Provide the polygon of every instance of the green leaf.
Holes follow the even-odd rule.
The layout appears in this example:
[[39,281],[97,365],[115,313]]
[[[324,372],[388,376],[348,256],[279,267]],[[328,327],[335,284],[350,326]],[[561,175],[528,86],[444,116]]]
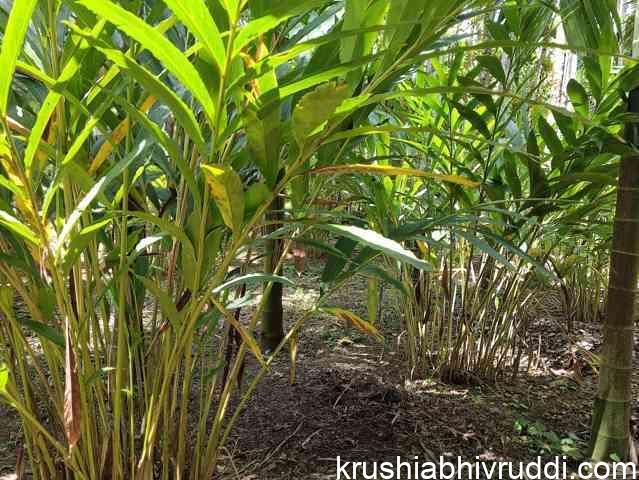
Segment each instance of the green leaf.
[[553,156],[553,169],[563,167],[563,164],[555,165],[555,163],[560,161],[562,155],[564,150],[561,142],[555,131],[548,123],[544,117],[540,115],[538,122],[539,131],[546,145]]
[[98,40],[91,34],[85,31],[75,28],[71,25],[70,27],[77,33],[84,36],[94,48],[102,53],[122,70],[126,70],[147,90],[165,103],[171,110],[177,121],[187,132],[191,138],[196,144],[201,153],[206,152],[205,142],[196,118],[192,110],[165,84],[158,78],[143,67],[134,59],[129,55],[111,47],[107,44]]
[[398,243],[393,240],[387,238],[374,231],[354,226],[331,224],[318,224],[313,227],[333,233],[340,236],[349,238],[380,252],[401,262],[408,263],[419,269],[428,270],[434,269],[430,263],[420,260],[410,251],[405,249]]
[[19,55],[22,50],[23,44],[34,9],[38,2],[37,0],[14,0],[4,32],[0,54],[0,113],[3,117],[7,115],[8,100],[11,84],[17,61]]
[[[345,9],[342,30],[353,30],[361,27],[366,18],[368,0],[345,0]],[[340,58],[343,63],[349,62],[357,55],[356,48],[361,43],[360,36],[349,36],[342,39],[340,51]]]
[[[50,121],[52,115],[62,98],[62,92],[64,88],[76,75],[89,49],[89,44],[87,40],[83,38],[80,41],[74,51],[72,56],[66,63],[56,82],[54,89],[50,90],[40,108],[37,115],[36,121],[30,132],[24,156],[24,163],[30,178],[32,165],[44,134]],[[93,36],[97,37],[103,29],[106,21],[102,20],[95,25],[91,32]]]
[[360,269],[359,268],[359,273],[366,276],[371,277],[375,277],[379,280],[388,283],[404,295],[408,295],[408,290],[406,287],[406,285],[382,268],[375,265],[367,265]]
[[181,153],[176,142],[172,138],[168,137],[161,127],[150,120],[147,116],[125,100],[121,98],[117,100],[134,120],[139,124],[147,129],[166,151],[176,165],[190,189],[192,197],[198,211],[201,211],[201,197],[199,185],[196,180],[193,171],[184,158]]
[[282,276],[262,273],[252,273],[236,277],[220,285],[213,290],[213,294],[218,294],[225,290],[226,290],[235,286],[243,284],[250,285],[258,283],[266,283],[271,282],[280,283],[292,287],[296,286],[293,282],[287,278]]
[[522,195],[522,188],[521,181],[517,169],[517,160],[512,152],[506,150],[504,153],[504,172],[506,180],[514,198],[519,199]]
[[336,109],[348,96],[348,89],[346,85],[337,85],[334,81],[318,87],[300,99],[294,111],[292,120],[294,137],[299,146],[303,146],[309,136],[322,125],[331,118]]
[[109,0],[68,0],[71,4],[83,6],[99,16],[104,18],[130,36],[153,54],[184,86],[188,88],[199,101],[212,124],[215,118],[215,104],[205,84],[197,71],[184,54],[170,41],[163,35],[151,26],[144,22],[141,18]]
[[212,57],[221,74],[223,72],[226,59],[226,54],[225,47],[218,28],[206,4],[203,0],[164,0],[166,4],[169,8],[176,16],[193,34],[202,43],[207,53]]
[[61,348],[65,348],[65,340],[63,334],[58,330],[41,322],[29,320],[22,320],[19,322],[34,332],[39,336],[53,343]]
[[274,187],[277,181],[277,176],[279,168],[279,151],[281,146],[279,124],[279,109],[276,109],[264,119],[259,118],[258,113],[251,108],[247,108],[244,113],[245,118],[244,122],[249,149],[251,150],[255,163],[266,180],[269,186]]
[[500,61],[496,56],[492,55],[481,55],[477,57],[477,61],[481,64],[482,67],[489,71],[492,76],[497,80],[505,87],[506,85],[506,76],[502,65]]
[[173,301],[166,292],[166,291],[151,280],[143,276],[136,275],[136,279],[140,281],[145,287],[148,290],[158,299],[160,306],[165,317],[174,328],[178,326],[181,316],[176,307]]
[[188,268],[185,268],[186,274],[191,275],[195,270],[195,250],[191,242],[183,229],[178,227],[174,224],[164,219],[148,213],[133,210],[128,212],[130,216],[135,217],[152,224],[158,227],[180,241],[185,254],[186,255]]
[[334,248],[336,252],[330,251],[328,253],[328,257],[325,263],[324,269],[322,273],[321,280],[324,283],[329,283],[335,280],[342,271],[347,263],[352,253],[354,248],[357,244],[356,240],[346,237],[342,237],[337,240]]
[[552,182],[557,182],[566,185],[573,185],[582,182],[586,182],[604,185],[615,186],[618,184],[617,179],[614,175],[610,175],[602,173],[590,172],[582,172],[578,173],[565,175],[553,178]]
[[17,234],[29,242],[35,245],[40,245],[40,241],[34,232],[28,227],[19,221],[19,220],[3,210],[0,210],[0,226],[3,226],[13,232]]
[[247,213],[254,212],[271,197],[271,193],[265,183],[259,182],[253,184],[248,187],[245,193],[245,208]]
[[480,114],[472,109],[461,104],[457,102],[451,102],[459,112],[462,117],[466,120],[487,139],[490,139],[491,135],[488,127],[485,121]]
[[264,13],[264,15],[251,21],[241,29],[235,41],[233,56],[238,55],[249,43],[260,35],[265,33],[271,30],[281,23],[288,19],[306,12],[313,8],[321,6],[330,2],[330,0],[279,0],[270,2],[274,6]]
[[584,116],[588,116],[589,108],[589,104],[588,95],[584,87],[575,79],[571,79],[568,83],[567,88],[567,93],[570,100],[576,112]]
[[201,165],[210,188],[214,199],[219,209],[225,224],[235,233],[239,232],[244,219],[245,205],[243,184],[238,174],[230,166],[225,166]]
[[460,230],[456,232],[469,242],[479,249],[501,263],[507,268],[512,271],[516,271],[517,270],[508,259],[496,250],[483,240],[468,232]]

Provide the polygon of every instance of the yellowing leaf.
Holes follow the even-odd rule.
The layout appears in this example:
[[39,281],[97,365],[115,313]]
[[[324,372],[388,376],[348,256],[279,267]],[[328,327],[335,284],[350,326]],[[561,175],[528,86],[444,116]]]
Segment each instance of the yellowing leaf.
[[226,225],[236,233],[241,226],[244,218],[245,203],[243,185],[241,180],[237,173],[230,167],[226,166],[222,166],[202,165],[203,169],[214,199],[221,213],[223,219]]
[[6,364],[0,364],[0,395],[8,393],[7,392],[7,387],[9,379],[9,370]]
[[377,340],[381,342],[384,338],[377,328],[370,323],[364,320],[352,312],[339,308],[335,307],[333,308],[325,308],[321,309],[323,312],[331,314],[341,319],[351,323],[357,329],[373,337]]
[[339,174],[360,173],[384,176],[410,176],[431,178],[468,187],[476,187],[480,184],[464,177],[453,175],[446,175],[429,172],[411,168],[396,167],[384,165],[353,164],[341,165],[324,167],[312,170],[310,173],[319,174]]

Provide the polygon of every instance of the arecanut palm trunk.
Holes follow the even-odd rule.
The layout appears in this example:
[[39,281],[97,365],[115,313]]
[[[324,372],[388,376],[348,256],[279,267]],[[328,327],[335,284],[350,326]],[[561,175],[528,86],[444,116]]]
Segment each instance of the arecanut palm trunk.
[[[273,282],[264,309],[261,324],[261,334],[260,338],[262,347],[267,351],[273,351],[279,344],[284,337],[282,296],[283,298],[283,287],[281,283]],[[276,268],[282,252],[282,240],[278,238],[270,238],[265,243],[264,272],[268,274],[279,274]],[[274,223],[268,226],[268,234],[272,233],[277,230],[280,226],[276,221],[281,220],[283,204],[282,199],[278,196],[271,206],[267,215],[268,219]]]
[[[614,223],[606,314],[603,326],[603,345],[598,392],[594,407],[591,457],[597,461],[608,461],[616,455],[623,459],[634,458],[634,449],[630,427],[632,396],[632,367],[634,347],[634,322],[639,264],[639,155],[630,155],[623,158],[620,165],[615,219]],[[639,130],[635,124],[628,124],[625,133],[626,140],[634,146],[639,145]],[[630,92],[628,103],[629,112],[639,113],[639,87]]]

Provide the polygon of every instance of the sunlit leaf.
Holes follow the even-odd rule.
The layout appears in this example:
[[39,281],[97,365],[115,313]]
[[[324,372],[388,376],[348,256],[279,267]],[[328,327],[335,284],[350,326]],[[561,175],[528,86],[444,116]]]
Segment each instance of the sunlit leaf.
[[231,167],[223,166],[203,165],[202,168],[212,193],[214,199],[218,207],[226,225],[235,232],[239,231],[244,218],[244,191],[242,182],[239,176]]

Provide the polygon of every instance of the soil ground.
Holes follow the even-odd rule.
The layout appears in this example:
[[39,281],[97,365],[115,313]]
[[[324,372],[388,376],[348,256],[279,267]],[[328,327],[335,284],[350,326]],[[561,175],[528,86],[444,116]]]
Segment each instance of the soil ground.
[[[416,456],[422,461],[436,461],[439,457],[490,460],[530,461],[539,455],[550,458],[562,454],[561,450],[583,449],[589,433],[590,413],[596,388],[596,378],[587,363],[576,357],[571,345],[579,344],[582,349],[596,353],[600,346],[599,326],[594,324],[577,324],[570,339],[565,333],[565,322],[553,292],[548,292],[547,306],[539,311],[531,327],[530,339],[540,341],[539,358],[536,367],[514,379],[504,379],[496,384],[450,385],[431,378],[408,379],[399,340],[400,323],[391,302],[386,299],[382,323],[385,342],[378,343],[335,319],[322,315],[312,319],[300,335],[296,380],[292,386],[289,379],[290,363],[286,353],[274,362],[271,374],[264,379],[247,405],[227,446],[220,477],[237,480],[335,479],[337,456],[346,461],[371,461],[394,460],[398,456],[411,460]],[[0,403],[0,480],[15,479],[16,454],[21,449],[18,416]],[[300,288],[285,290],[285,316],[291,323],[316,296],[319,285],[319,271],[310,264],[298,282]],[[333,303],[366,315],[366,285],[364,280],[354,279],[348,286],[340,290]],[[249,364],[245,378],[250,378],[255,366]]]

